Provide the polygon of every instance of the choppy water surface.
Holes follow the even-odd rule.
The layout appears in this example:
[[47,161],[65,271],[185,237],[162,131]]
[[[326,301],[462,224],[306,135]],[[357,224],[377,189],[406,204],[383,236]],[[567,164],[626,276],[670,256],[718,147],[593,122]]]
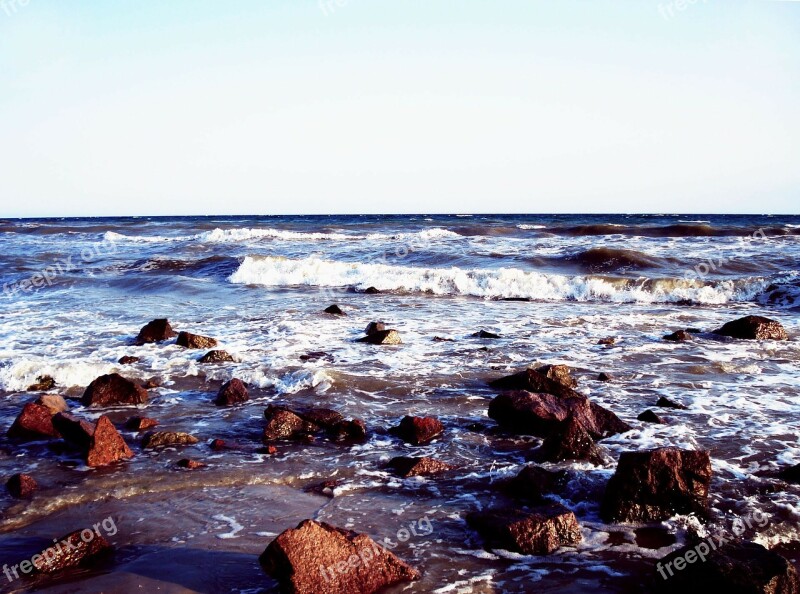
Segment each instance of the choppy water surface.
[[[0,221],[0,312],[0,422],[3,433],[32,395],[24,391],[40,376],[51,375],[64,396],[79,396],[93,378],[116,370],[137,380],[158,379],[148,407],[112,409],[114,422],[141,413],[160,419],[162,428],[194,433],[202,443],[179,450],[143,452],[134,433],[124,432],[137,457],[114,469],[89,470],[73,454],[45,442],[24,445],[0,440],[0,475],[27,472],[36,476],[42,489],[31,503],[0,495],[0,560],[17,563],[63,534],[113,516],[118,527],[115,557],[101,570],[68,576],[100,591],[128,591],[138,585],[167,592],[275,592],[277,586],[258,569],[257,557],[276,534],[310,516],[386,539],[426,515],[434,532],[399,544],[394,552],[424,572],[422,580],[397,592],[633,592],[652,574],[652,561],[683,541],[690,518],[675,518],[657,527],[607,526],[598,517],[598,501],[614,465],[560,464],[572,474],[564,504],[574,510],[583,528],[583,544],[544,558],[486,550],[462,520],[465,513],[491,504],[497,497],[496,482],[519,471],[536,440],[475,431],[473,424],[495,425],[485,414],[493,393],[485,382],[532,364],[565,363],[573,368],[581,392],[616,412],[635,429],[602,442],[614,459],[621,451],[667,445],[710,449],[714,468],[711,498],[717,524],[725,527],[756,509],[771,515],[768,526],[748,536],[763,544],[791,549],[800,538],[800,489],[769,477],[776,469],[799,462],[798,343],[699,340],[678,344],[661,341],[661,335],[679,328],[711,329],[750,312],[780,320],[795,340],[800,299],[800,217],[630,216],[418,216],[386,217],[278,217]],[[323,406],[366,420],[371,436],[365,444],[295,443],[280,445],[277,457],[258,453],[264,409],[269,402]],[[132,346],[140,326],[156,317],[168,317],[177,329],[214,336],[239,362],[217,365],[198,364],[201,353],[169,344]],[[440,478],[399,480],[380,468],[391,457],[403,454],[431,455],[459,466],[457,471]],[[446,423],[446,435],[426,447],[408,447],[386,432],[406,414],[433,414]],[[251,402],[235,409],[217,409],[211,401],[222,382],[235,376],[252,385]],[[354,342],[371,320],[382,320],[402,334],[402,347],[374,347]],[[687,404],[690,410],[669,412],[670,425],[645,425],[635,418],[663,395]],[[328,478],[341,481],[332,500],[303,490]],[[19,582],[6,587],[75,591],[76,584]],[[195,472],[176,471],[175,462],[185,456],[204,461],[209,467]],[[237,449],[213,453],[206,443],[216,437],[237,445]],[[344,318],[320,313],[334,301],[347,312]],[[484,341],[469,336],[482,328],[504,338]],[[124,354],[141,357],[136,365],[122,367],[115,362]],[[72,401],[73,412],[95,418],[100,414]],[[300,355],[324,350],[330,357],[304,362]],[[608,384],[595,380],[601,370],[617,378]],[[619,339],[613,347],[596,344],[609,335]],[[373,285],[381,294],[362,293]]]

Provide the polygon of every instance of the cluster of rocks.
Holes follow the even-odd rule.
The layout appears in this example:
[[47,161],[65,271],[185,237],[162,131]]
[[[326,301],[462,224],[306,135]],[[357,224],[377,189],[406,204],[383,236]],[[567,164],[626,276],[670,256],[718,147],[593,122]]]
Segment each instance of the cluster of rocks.
[[[199,358],[197,362],[207,364],[229,362],[235,362],[235,358],[226,351],[213,349],[218,345],[218,341],[214,338],[184,331],[176,332],[172,327],[168,319],[160,318],[151,321],[141,329],[134,341],[137,346],[154,343],[161,343],[176,337],[175,344],[184,348],[200,350],[212,349]],[[139,361],[138,357],[124,356],[117,361],[121,364],[132,364]]]

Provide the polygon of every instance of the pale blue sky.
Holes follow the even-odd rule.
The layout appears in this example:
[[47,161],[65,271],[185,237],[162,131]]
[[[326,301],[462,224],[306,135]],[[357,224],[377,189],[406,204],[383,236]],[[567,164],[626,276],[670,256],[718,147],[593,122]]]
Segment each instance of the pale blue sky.
[[677,0],[228,0],[117,0],[113,1],[0,0],[0,216],[203,214],[255,214],[367,212],[800,212],[800,1],[698,0],[681,8]]

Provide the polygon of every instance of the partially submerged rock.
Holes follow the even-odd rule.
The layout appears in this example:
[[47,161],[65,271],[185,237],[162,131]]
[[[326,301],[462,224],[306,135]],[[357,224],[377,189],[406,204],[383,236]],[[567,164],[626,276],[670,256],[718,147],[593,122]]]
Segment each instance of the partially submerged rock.
[[211,350],[201,357],[198,362],[203,364],[212,363],[235,362],[235,358],[226,351],[222,350]]
[[377,332],[382,332],[386,330],[385,324],[382,322],[378,322],[374,321],[369,323],[365,329],[365,335],[371,335]]
[[692,334],[684,330],[678,330],[670,334],[663,336],[663,340],[676,342],[692,341]]
[[637,420],[648,423],[659,424],[665,424],[666,422],[664,419],[651,410],[649,409],[638,415]]
[[546,496],[557,491],[567,483],[567,474],[563,471],[552,471],[533,465],[529,465],[524,468],[514,477],[503,483],[503,490],[510,496],[533,503],[540,504],[545,501]]
[[401,421],[398,427],[392,429],[392,433],[399,437],[408,443],[415,445],[423,445],[428,443],[443,433],[444,427],[442,423],[435,417],[420,417],[407,415]]
[[341,316],[346,315],[344,311],[336,304],[332,304],[324,310],[324,312],[330,314],[335,315],[339,315]]
[[136,345],[141,345],[160,342],[167,340],[176,336],[177,334],[172,328],[167,319],[155,319],[144,326],[140,331],[135,340]]
[[576,545],[582,540],[580,527],[573,513],[562,505],[549,505],[536,508],[530,511],[512,510],[492,510],[472,513],[467,516],[467,522],[482,535],[490,547],[504,549],[529,555],[546,555],[554,552],[563,546]]
[[276,440],[289,439],[310,439],[316,434],[323,433],[332,439],[346,439],[354,441],[363,440],[366,436],[366,426],[361,419],[346,420],[338,411],[324,408],[293,409],[283,406],[270,404],[265,411],[264,415],[267,422],[262,437],[263,443],[268,444]]
[[575,417],[570,416],[555,429],[544,441],[541,446],[534,453],[534,458],[538,461],[557,462],[573,460],[580,461],[588,461],[594,464],[601,464],[605,461],[603,454],[588,432]]
[[484,330],[480,330],[472,335],[473,337],[483,339],[499,339],[502,337],[498,334],[492,333]]
[[43,376],[38,376],[36,382],[27,388],[28,391],[47,391],[53,389],[56,385],[55,379],[48,375],[41,375]]
[[207,349],[215,347],[218,343],[216,339],[209,337],[190,333],[182,330],[178,335],[176,342],[177,345],[190,349]]
[[205,467],[207,464],[191,459],[185,458],[178,461],[176,465],[181,468],[190,470],[194,470]]
[[266,572],[280,583],[281,592],[296,594],[371,594],[392,585],[417,579],[421,576],[416,570],[379,545],[366,535],[338,528],[323,522],[305,520],[293,529],[286,530],[273,540],[258,559]]
[[159,424],[157,420],[152,418],[136,416],[128,418],[125,424],[125,428],[131,431],[135,431],[139,432],[151,429]]
[[570,369],[568,366],[561,364],[550,364],[537,368],[535,371],[554,381],[555,381],[569,388],[573,388],[577,386],[577,382],[570,374]]
[[788,340],[788,335],[784,327],[777,321],[765,317],[750,315],[724,324],[721,328],[714,330],[713,334],[741,339],[762,340]]
[[[33,571],[36,573],[53,574],[68,569],[91,564],[112,550],[110,543],[100,534],[99,529],[86,528],[82,530],[77,530],[61,538],[32,558]],[[92,533],[91,539],[87,534]]]
[[389,461],[388,466],[398,475],[404,478],[416,476],[427,476],[441,473],[452,469],[453,466],[438,460],[428,457],[411,457],[401,456],[393,458]]
[[162,447],[194,445],[200,441],[197,438],[185,432],[179,432],[162,431],[155,432],[145,435],[142,442],[142,447],[146,449],[152,449]]
[[677,410],[686,410],[689,408],[684,405],[668,398],[663,396],[658,399],[656,405],[657,407],[674,409]]
[[613,380],[612,376],[604,372],[600,372],[597,377],[597,380],[603,382],[608,382]]
[[123,356],[118,360],[118,364],[123,365],[127,365],[136,363],[140,361],[140,358],[138,357],[126,355],[127,356]]
[[368,335],[357,340],[359,342],[377,345],[396,345],[403,344],[398,331],[394,329],[388,329],[386,330],[376,331]]
[[116,373],[99,376],[87,388],[83,395],[81,401],[84,406],[109,406],[146,404],[148,400],[148,391],[136,383],[123,377]]
[[119,461],[133,457],[133,453],[111,422],[106,416],[101,416],[98,420],[94,428],[86,455],[86,462],[88,466],[93,467],[105,466]]
[[33,477],[27,474],[14,474],[6,483],[6,487],[11,496],[17,499],[30,499],[38,488],[38,485]]
[[276,440],[289,439],[296,439],[300,437],[314,433],[320,429],[318,425],[306,421],[294,412],[286,408],[270,404],[264,412],[267,423],[262,434],[262,441],[266,444]]
[[216,406],[229,406],[246,402],[249,400],[248,390],[245,384],[237,378],[233,378],[221,387],[216,397],[215,402]]
[[69,413],[60,413],[53,416],[52,420],[55,428],[68,443],[82,450],[88,450],[94,430],[94,425],[87,421]]
[[23,440],[37,440],[45,438],[55,438],[60,437],[60,434],[53,424],[53,414],[49,408],[40,404],[28,403],[24,407],[8,431],[8,437]]

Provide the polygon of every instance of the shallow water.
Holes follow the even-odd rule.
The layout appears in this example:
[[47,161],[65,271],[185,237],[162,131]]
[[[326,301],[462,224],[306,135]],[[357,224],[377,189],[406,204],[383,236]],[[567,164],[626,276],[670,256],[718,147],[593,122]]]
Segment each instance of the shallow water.
[[[690,343],[663,342],[660,336],[680,328],[711,329],[750,312],[779,319],[796,339],[800,217],[652,217],[481,216],[467,217],[321,217],[46,220],[1,222],[0,422],[5,429],[32,395],[24,390],[41,375],[53,376],[59,393],[77,398],[96,376],[116,370],[137,380],[159,379],[148,406],[112,409],[113,422],[144,413],[160,420],[161,428],[191,432],[202,440],[197,446],[143,453],[135,433],[123,432],[137,455],[129,464],[104,470],[88,470],[74,453],[44,442],[22,445],[0,438],[0,474],[33,473],[42,489],[30,503],[0,495],[0,560],[15,563],[67,532],[114,517],[116,554],[104,567],[38,583],[19,581],[4,587],[50,591],[130,591],[136,585],[168,592],[275,592],[277,586],[258,568],[257,557],[276,534],[310,516],[385,539],[422,517],[430,518],[434,532],[399,543],[394,552],[423,571],[423,580],[396,592],[639,592],[653,576],[652,562],[682,542],[694,519],[677,517],[656,527],[607,526],[598,517],[598,501],[620,451],[666,445],[710,449],[714,473],[711,491],[714,525],[724,529],[757,510],[770,515],[769,524],[746,535],[765,545],[791,547],[800,534],[799,488],[769,477],[776,469],[800,462],[797,342],[725,341],[702,335]],[[583,527],[584,543],[546,558],[487,550],[462,520],[466,513],[498,501],[497,482],[518,472],[538,440],[495,433],[485,411],[494,394],[485,382],[533,364],[568,363],[582,392],[615,412],[635,429],[601,442],[613,461],[603,468],[586,463],[555,465],[572,473],[564,504],[574,510]],[[269,402],[325,406],[366,421],[371,435],[365,444],[286,443],[274,457],[259,452],[264,409]],[[199,365],[200,354],[171,344],[132,346],[140,326],[156,317],[169,317],[175,328],[216,337],[238,363]],[[383,462],[402,454],[431,455],[459,466],[457,471],[439,478],[399,480],[382,469]],[[406,414],[433,414],[445,422],[446,434],[426,447],[406,446],[387,432]],[[211,403],[221,383],[235,376],[251,384],[251,402],[241,407],[220,410]],[[403,346],[375,347],[354,342],[373,319],[399,330]],[[663,395],[689,405],[688,411],[664,411],[670,425],[645,425],[635,418]],[[340,480],[333,499],[303,490],[330,478]],[[193,473],[176,469],[175,461],[188,456],[209,465]],[[213,453],[206,442],[223,438],[236,449]],[[469,336],[481,328],[503,335],[500,340],[479,340]],[[335,301],[348,315],[336,318],[320,311]],[[331,357],[304,363],[301,354],[323,350]],[[140,357],[140,363],[122,367],[115,362],[124,354]],[[100,415],[72,401],[73,412],[93,418]],[[42,286],[26,290],[25,281],[40,271]],[[613,347],[596,344],[607,335],[619,338]],[[600,370],[614,375],[613,383],[596,381]],[[383,291],[376,296],[361,292],[371,285]]]

